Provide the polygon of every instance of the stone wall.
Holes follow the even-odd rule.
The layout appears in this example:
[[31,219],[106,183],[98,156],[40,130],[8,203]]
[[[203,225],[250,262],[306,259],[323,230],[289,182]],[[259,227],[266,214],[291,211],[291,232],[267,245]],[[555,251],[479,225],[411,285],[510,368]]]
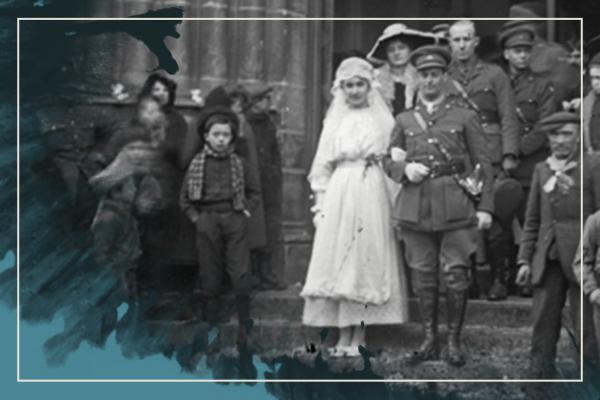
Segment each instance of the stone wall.
[[[179,39],[167,38],[167,44],[181,69],[173,77],[178,84],[177,106],[183,111],[191,129],[195,129],[195,117],[198,108],[191,100],[191,90],[199,88],[204,96],[216,86],[235,82],[248,85],[264,82],[274,87],[273,104],[282,117],[278,137],[282,153],[284,177],[283,230],[278,264],[285,269],[286,280],[291,283],[303,280],[310,253],[312,226],[309,210],[309,192],[306,177],[318,138],[325,99],[324,90],[329,84],[330,69],[331,21],[290,21],[286,18],[331,16],[333,2],[329,0],[308,1],[292,0],[212,0],[190,1],[115,0],[97,2],[91,13],[95,16],[125,17],[168,6],[182,6],[185,10],[185,18],[282,18],[282,20],[185,20],[176,28],[181,35]],[[124,34],[117,33],[89,39],[99,51],[89,52],[86,59],[89,70],[88,88],[97,98],[96,105],[110,108],[112,100],[108,96],[111,84],[122,83],[133,98],[148,74],[158,64],[155,56],[140,42]]]

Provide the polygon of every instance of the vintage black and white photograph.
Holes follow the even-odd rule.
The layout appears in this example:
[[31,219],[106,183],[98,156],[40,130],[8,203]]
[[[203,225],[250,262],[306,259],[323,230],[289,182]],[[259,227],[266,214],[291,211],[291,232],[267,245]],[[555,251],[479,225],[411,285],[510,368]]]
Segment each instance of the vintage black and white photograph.
[[[157,356],[179,367],[183,378],[237,380],[582,380],[582,369],[598,369],[600,316],[599,259],[600,158],[600,27],[581,19],[575,6],[563,1],[314,1],[82,1],[75,14],[123,19],[20,20],[20,155],[19,308],[22,332],[31,324],[60,320],[59,328],[41,339],[40,359],[53,369],[68,365],[84,346],[101,349],[115,345],[125,358],[139,361]],[[0,281],[3,297],[15,295],[16,269],[8,269]],[[265,384],[277,398],[288,399],[283,382]],[[24,379],[43,377],[22,372]]]

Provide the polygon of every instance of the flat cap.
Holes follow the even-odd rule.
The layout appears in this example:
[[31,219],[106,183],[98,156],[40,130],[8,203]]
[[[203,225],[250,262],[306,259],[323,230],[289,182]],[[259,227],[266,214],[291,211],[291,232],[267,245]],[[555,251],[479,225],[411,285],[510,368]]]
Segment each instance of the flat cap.
[[207,123],[211,121],[213,117],[218,116],[226,118],[232,125],[233,135],[236,138],[239,127],[239,120],[237,116],[229,107],[222,105],[217,105],[215,106],[205,107],[200,113],[198,117],[198,124],[197,131],[200,136],[203,136],[206,130]]
[[542,131],[552,131],[562,127],[567,124],[580,124],[580,115],[572,112],[566,111],[558,111],[543,119],[539,123],[539,129]]
[[418,70],[436,67],[446,70],[451,60],[451,54],[445,48],[438,45],[427,45],[419,48],[412,53],[410,57],[411,64]]
[[244,87],[249,96],[249,102],[255,102],[261,99],[272,92],[275,88],[263,83],[258,83],[251,85],[245,85]]

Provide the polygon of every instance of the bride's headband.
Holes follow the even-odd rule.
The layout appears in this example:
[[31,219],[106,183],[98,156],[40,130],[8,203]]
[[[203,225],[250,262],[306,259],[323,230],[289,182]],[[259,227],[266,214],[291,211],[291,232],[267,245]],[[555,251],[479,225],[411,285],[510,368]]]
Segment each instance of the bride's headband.
[[371,64],[362,58],[356,57],[351,57],[342,61],[337,70],[332,89],[332,91],[340,87],[343,81],[356,77],[362,78],[368,81],[373,88],[374,78],[374,70]]

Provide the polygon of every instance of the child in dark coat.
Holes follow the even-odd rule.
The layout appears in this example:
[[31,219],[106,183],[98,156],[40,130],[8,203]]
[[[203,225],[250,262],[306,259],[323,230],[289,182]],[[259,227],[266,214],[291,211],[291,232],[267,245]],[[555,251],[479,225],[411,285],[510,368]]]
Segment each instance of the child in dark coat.
[[249,319],[250,270],[247,237],[247,226],[251,211],[260,204],[261,193],[258,178],[239,156],[235,154],[233,145],[238,133],[239,123],[235,114],[228,107],[216,106],[204,111],[200,118],[198,132],[204,136],[205,144],[203,148],[192,160],[184,178],[180,194],[180,207],[196,227],[196,245],[198,256],[200,291],[204,301],[204,315],[208,323],[213,326],[217,324],[218,300],[224,273],[228,275],[236,295],[236,306],[239,322],[237,341],[240,345],[246,343],[246,333],[245,326]]

